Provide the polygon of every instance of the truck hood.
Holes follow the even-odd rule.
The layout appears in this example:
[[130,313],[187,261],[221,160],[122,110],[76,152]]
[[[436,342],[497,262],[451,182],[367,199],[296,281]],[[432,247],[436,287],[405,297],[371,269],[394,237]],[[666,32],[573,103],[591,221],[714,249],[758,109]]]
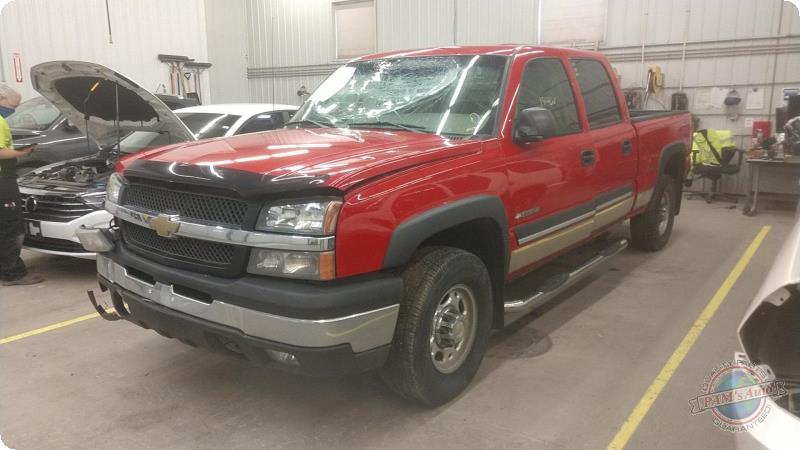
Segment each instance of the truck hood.
[[[224,182],[244,195],[314,187],[331,187],[343,191],[366,180],[419,165],[478,152],[481,148],[480,142],[468,140],[455,140],[436,135],[392,130],[316,128],[312,129],[289,129],[179,144],[143,152],[122,160],[119,167],[126,172],[175,180],[179,177],[191,182]],[[248,190],[236,185],[235,179],[247,179]]]
[[761,286],[756,296],[747,309],[743,323],[747,321],[760,306],[764,303],[775,302],[775,298],[774,293],[788,286],[800,285],[800,215],[796,220],[793,228],[774,260],[773,266]]
[[90,136],[102,147],[115,145],[119,137],[133,131],[148,131],[169,134],[173,141],[189,141],[195,138],[190,131],[166,105],[154,95],[130,79],[104,66],[92,63],[75,61],[51,61],[31,67],[31,77],[34,89],[47,99],[86,135]]

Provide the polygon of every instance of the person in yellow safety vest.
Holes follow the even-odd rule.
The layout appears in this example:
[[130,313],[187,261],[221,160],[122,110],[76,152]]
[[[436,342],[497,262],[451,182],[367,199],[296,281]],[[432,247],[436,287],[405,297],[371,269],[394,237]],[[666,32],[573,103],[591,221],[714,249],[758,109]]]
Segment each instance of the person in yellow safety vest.
[[731,130],[720,130],[708,129],[706,130],[700,130],[694,133],[692,151],[693,156],[692,161],[692,165],[702,165],[713,166],[720,165],[720,161],[723,148],[737,146]]
[[0,284],[4,286],[36,284],[43,281],[42,277],[37,274],[29,273],[20,255],[25,235],[25,224],[22,214],[23,209],[17,182],[16,158],[25,156],[31,152],[32,148],[24,150],[16,150],[13,145],[13,137],[9,126],[5,119],[13,113],[15,108],[19,105],[21,98],[17,92],[5,84],[0,83]]

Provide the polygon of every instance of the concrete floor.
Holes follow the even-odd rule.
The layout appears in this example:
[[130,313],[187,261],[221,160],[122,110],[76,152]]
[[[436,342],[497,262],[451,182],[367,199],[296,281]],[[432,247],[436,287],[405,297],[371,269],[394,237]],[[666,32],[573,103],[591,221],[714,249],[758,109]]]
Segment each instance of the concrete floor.
[[[704,376],[715,366],[729,359],[738,348],[735,329],[794,220],[791,212],[765,211],[751,219],[720,204],[687,201],[669,246],[657,255],[628,250],[588,281],[492,339],[488,357],[468,391],[447,406],[434,410],[422,409],[394,397],[371,375],[339,380],[308,379],[255,366],[169,340],[125,322],[112,323],[95,318],[0,346],[0,435],[7,446],[17,449],[79,448],[509,448],[605,448],[661,368],[763,225],[773,225],[770,233],[728,297],[628,443],[628,449],[685,448],[732,448],[735,437],[714,427],[710,414],[690,416],[688,400],[697,395]],[[48,277],[45,285],[0,288],[0,338],[92,313],[84,291],[95,287],[92,262],[25,253],[30,266]]]

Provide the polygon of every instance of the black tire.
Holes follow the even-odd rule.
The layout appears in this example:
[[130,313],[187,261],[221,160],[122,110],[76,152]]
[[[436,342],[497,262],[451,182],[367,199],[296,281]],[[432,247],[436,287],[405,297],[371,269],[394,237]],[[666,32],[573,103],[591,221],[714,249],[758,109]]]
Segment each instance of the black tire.
[[[441,405],[456,397],[466,388],[478,370],[486,350],[492,322],[492,292],[489,274],[483,262],[475,255],[459,249],[448,247],[429,247],[420,251],[404,272],[404,293],[389,359],[381,372],[381,377],[388,386],[403,397],[432,406]],[[464,360],[449,373],[443,373],[434,362],[434,357],[444,359],[442,352],[433,353],[432,340],[440,341],[433,334],[435,317],[438,308],[446,302],[448,293],[459,292],[474,295],[475,323],[471,347],[464,346],[459,359]],[[449,364],[440,360],[436,364]],[[465,330],[469,327],[464,325],[459,328]],[[467,334],[462,335],[465,343]],[[465,292],[463,286],[468,288]]]
[[[669,240],[673,229],[678,198],[678,193],[675,180],[667,175],[662,175],[654,190],[653,196],[646,211],[632,218],[630,223],[631,239],[632,246],[638,249],[651,252],[658,251],[664,248]],[[662,226],[663,220],[666,220],[666,227]],[[663,201],[667,202],[666,210]]]

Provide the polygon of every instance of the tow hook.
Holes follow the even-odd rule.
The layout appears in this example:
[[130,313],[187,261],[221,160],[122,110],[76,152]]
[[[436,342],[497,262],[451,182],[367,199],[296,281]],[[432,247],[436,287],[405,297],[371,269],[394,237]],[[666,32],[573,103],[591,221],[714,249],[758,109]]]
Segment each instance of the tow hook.
[[[102,318],[109,321],[116,321],[121,319],[118,315],[109,312],[98,304],[93,290],[88,290],[87,293],[89,300],[96,311],[100,316]],[[101,285],[101,290],[106,291],[107,289]]]

